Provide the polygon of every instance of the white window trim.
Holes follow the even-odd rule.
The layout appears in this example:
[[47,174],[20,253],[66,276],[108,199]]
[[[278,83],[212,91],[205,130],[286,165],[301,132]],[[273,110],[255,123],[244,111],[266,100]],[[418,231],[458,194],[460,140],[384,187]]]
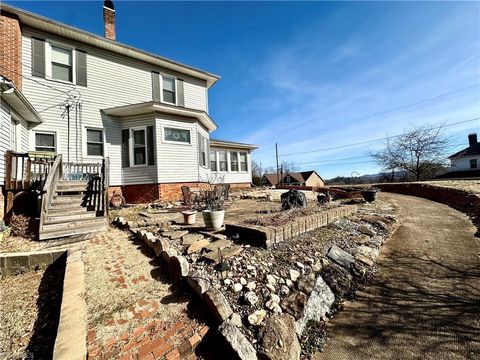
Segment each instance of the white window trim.
[[211,171],[216,173],[217,171],[218,173],[218,161],[217,150],[214,150],[210,148],[209,155],[209,167],[211,168],[211,164],[210,155],[213,154],[214,154],[214,161],[216,165],[215,170],[211,169]]
[[[149,160],[148,156],[148,152],[147,131],[147,126],[141,126],[137,127],[133,127],[129,128],[129,137],[130,159],[130,167],[148,167]],[[138,131],[140,130],[144,130],[145,144],[145,164],[139,164],[135,165],[134,162],[134,140],[133,133],[134,131]]]
[[[71,45],[56,41],[57,40],[46,39],[45,44],[45,68],[46,66],[45,73],[45,79],[51,81],[67,84],[76,84],[76,49]],[[52,78],[52,45],[71,50],[72,52],[72,82],[68,81]]]
[[[97,127],[85,126],[83,129],[82,135],[84,140],[82,142],[82,153],[84,158],[95,159],[102,159],[105,157],[106,151],[105,141],[106,139],[105,134],[105,130],[106,129]],[[102,131],[103,151],[103,156],[95,155],[88,155],[87,144],[87,130],[97,130]]]
[[[160,90],[161,102],[163,103],[177,106],[178,104],[178,82],[176,77],[169,75],[160,73]],[[174,80],[175,96],[175,101],[174,103],[170,102],[164,100],[163,95],[164,86],[163,85],[163,81],[164,77],[167,78],[172,79]]]
[[[215,172],[222,173],[226,173],[230,172],[229,159],[229,152],[226,150],[216,150],[217,154],[216,156],[217,162],[217,171]],[[226,171],[222,170],[220,170],[220,160],[219,153],[221,152],[225,152],[226,154],[227,169]]]
[[[245,174],[249,173],[249,153],[245,151],[238,151],[239,167],[239,173],[243,173]],[[241,170],[241,166],[240,153],[245,153],[246,157],[246,160],[247,170]]]
[[200,150],[201,143],[202,139],[204,143],[204,149],[206,161],[206,163],[205,165],[201,164],[201,159],[199,159],[199,163],[200,167],[207,169],[209,168],[210,164],[209,154],[208,147],[208,140],[206,137],[199,133],[198,145]]
[[[193,146],[192,132],[192,128],[188,127],[184,127],[175,125],[169,126],[171,125],[162,125],[162,143],[169,144],[179,145],[188,146]],[[166,140],[165,137],[166,131],[165,133],[165,128],[169,128],[183,130],[188,130],[190,133],[190,141],[189,143],[180,141],[174,141]]]
[[46,130],[46,131],[39,130],[35,130],[31,132],[32,136],[30,140],[30,145],[32,149],[32,151],[37,151],[36,148],[36,134],[45,134],[54,135],[54,143],[55,149],[54,153],[57,154],[59,154],[58,143],[58,136],[57,131],[50,131]]
[[[230,163],[230,172],[237,173],[241,172],[240,171],[239,154],[239,152],[237,151],[229,151],[229,154],[228,159]],[[232,170],[231,155],[232,153],[236,153],[237,163],[237,169],[239,170]]]

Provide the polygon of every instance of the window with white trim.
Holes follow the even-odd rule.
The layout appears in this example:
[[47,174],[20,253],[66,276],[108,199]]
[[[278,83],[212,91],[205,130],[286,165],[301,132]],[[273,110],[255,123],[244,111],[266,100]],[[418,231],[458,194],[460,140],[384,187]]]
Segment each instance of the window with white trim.
[[71,82],[73,82],[73,54],[72,49],[65,48],[55,45],[51,45],[51,75],[53,79]]
[[162,76],[163,88],[162,90],[163,102],[172,104],[176,104],[176,82],[175,78],[164,76]]
[[165,141],[174,142],[186,143],[190,144],[191,142],[191,135],[190,130],[186,129],[173,128],[169,127],[164,127],[164,139]]
[[227,151],[218,151],[218,155],[219,171],[224,171],[224,172],[228,171]]
[[132,140],[133,162],[133,166],[146,165],[147,163],[147,154],[146,137],[146,133],[145,129],[132,129]]
[[239,169],[238,157],[238,153],[236,152],[230,152],[230,170],[233,171],[238,171]]
[[216,152],[215,150],[211,150],[210,153],[210,166],[211,170],[215,172],[218,171],[217,168],[217,159]]
[[248,157],[246,152],[241,152],[239,153],[240,161],[240,171],[248,171]]
[[199,134],[199,149],[200,161],[200,165],[206,167],[208,166],[207,151],[207,139]]
[[87,152],[87,156],[103,156],[103,151],[104,147],[103,142],[103,131],[100,129],[86,129],[86,138]]
[[35,150],[38,151],[43,151],[54,152],[56,151],[55,142],[55,134],[53,133],[46,133],[36,132],[35,135]]

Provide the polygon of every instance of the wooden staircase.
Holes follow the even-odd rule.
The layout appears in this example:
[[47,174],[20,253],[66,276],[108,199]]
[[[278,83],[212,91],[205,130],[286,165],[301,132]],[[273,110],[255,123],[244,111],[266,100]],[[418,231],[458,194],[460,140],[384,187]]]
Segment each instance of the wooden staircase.
[[102,214],[99,215],[95,206],[90,206],[88,198],[91,191],[90,186],[91,181],[83,180],[60,180],[57,184],[46,212],[45,220],[39,233],[39,239],[42,240],[83,234],[101,231],[107,229],[107,218]]

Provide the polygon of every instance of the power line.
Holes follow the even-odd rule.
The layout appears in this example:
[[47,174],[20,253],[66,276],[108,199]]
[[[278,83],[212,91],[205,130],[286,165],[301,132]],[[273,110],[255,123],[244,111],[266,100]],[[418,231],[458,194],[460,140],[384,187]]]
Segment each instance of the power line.
[[[344,148],[376,142],[389,139],[396,138],[402,136],[402,134],[396,134],[398,135],[389,136],[370,140],[354,143],[346,144],[338,146],[323,148],[312,150],[299,152],[280,155],[280,157],[283,157],[297,155],[312,153],[338,149]],[[476,118],[474,118],[443,125],[429,128],[426,130],[431,130],[443,128],[452,126],[464,123],[480,120],[480,116]]]
[[336,128],[339,126],[343,126],[348,124],[365,120],[370,118],[375,117],[411,107],[438,99],[447,96],[458,93],[463,91],[472,89],[480,86],[480,82],[469,86],[461,88],[437,95],[433,97],[424,99],[408,104],[393,108],[383,111],[352,120],[347,121],[330,127],[324,128],[322,130],[311,132],[313,133],[317,133]]

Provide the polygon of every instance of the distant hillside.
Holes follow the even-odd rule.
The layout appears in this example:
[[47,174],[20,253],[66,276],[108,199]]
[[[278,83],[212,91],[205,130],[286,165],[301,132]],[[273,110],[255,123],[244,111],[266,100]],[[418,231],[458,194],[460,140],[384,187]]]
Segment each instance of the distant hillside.
[[395,172],[392,178],[392,173],[386,173],[368,174],[356,177],[347,177],[339,176],[325,181],[327,185],[341,185],[364,184],[375,183],[403,181],[409,181],[409,175],[405,170],[400,172]]

